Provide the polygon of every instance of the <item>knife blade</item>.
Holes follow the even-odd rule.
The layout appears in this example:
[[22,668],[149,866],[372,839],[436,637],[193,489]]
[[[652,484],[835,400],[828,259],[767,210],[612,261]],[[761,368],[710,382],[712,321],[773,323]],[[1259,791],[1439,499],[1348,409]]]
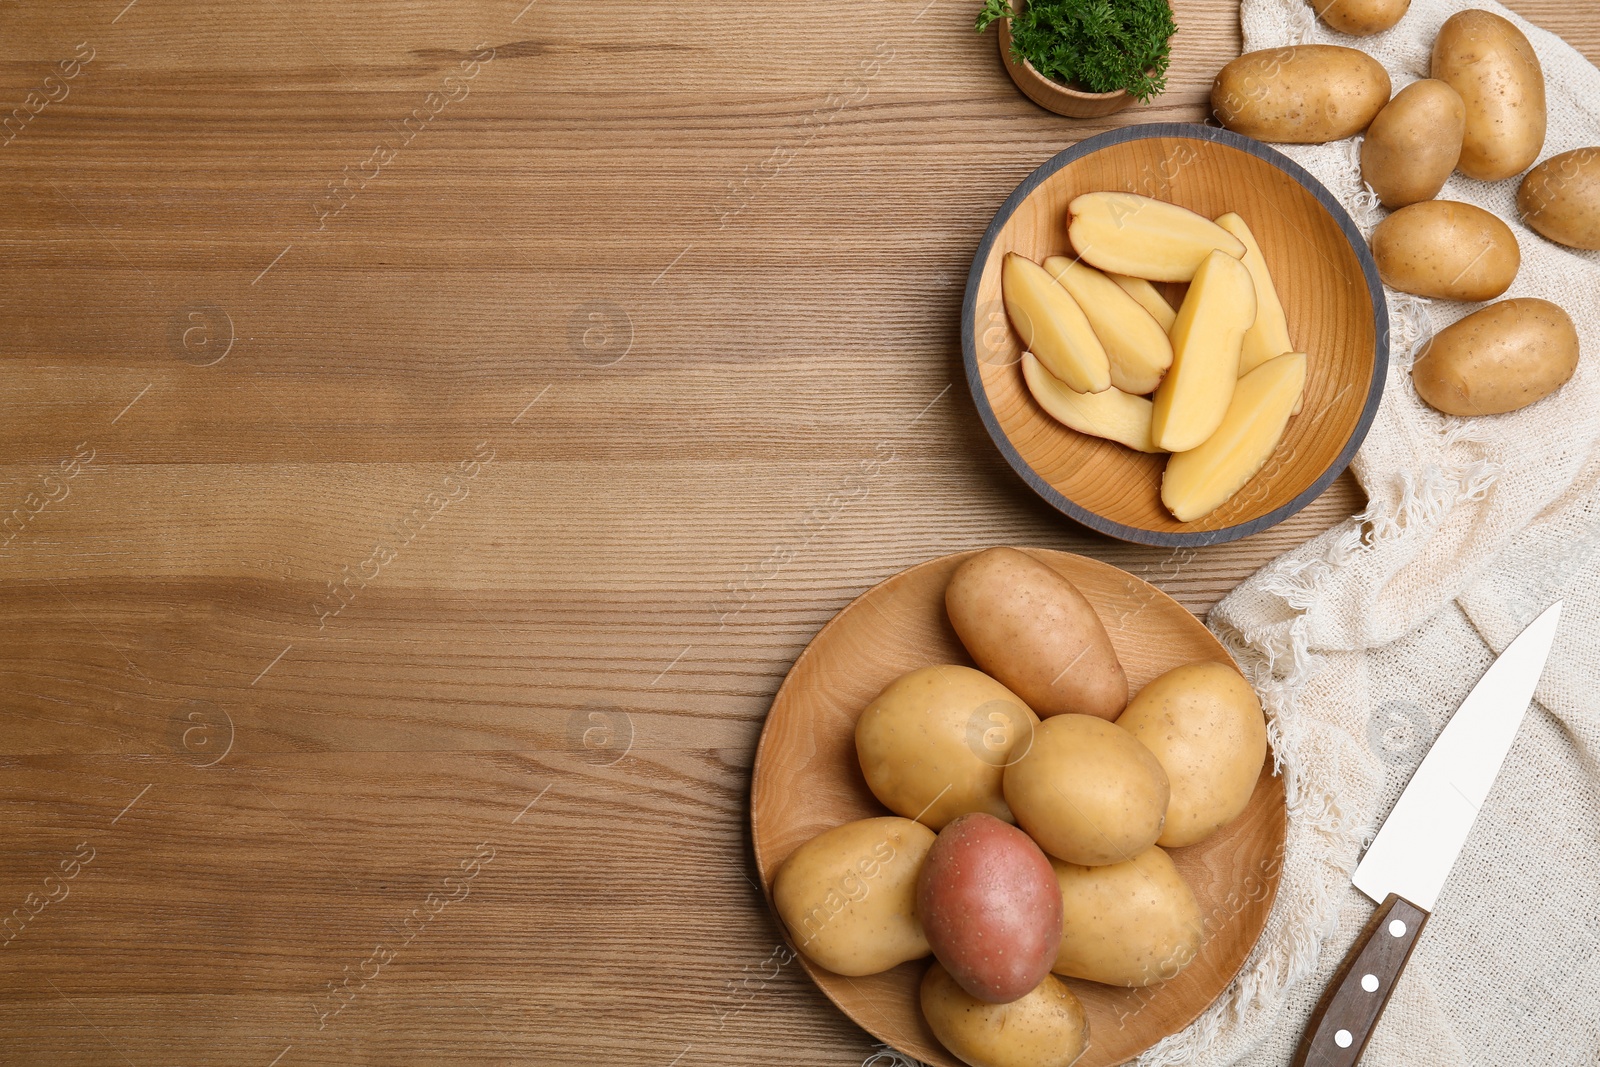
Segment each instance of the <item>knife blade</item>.
[[1310,1020],[1293,1063],[1295,1067],[1352,1067],[1359,1059],[1383,1009],[1508,754],[1543,671],[1558,628],[1562,605],[1558,600],[1531,623],[1499,655],[1447,723],[1413,775],[1357,867],[1351,882],[1379,905],[1334,976]]

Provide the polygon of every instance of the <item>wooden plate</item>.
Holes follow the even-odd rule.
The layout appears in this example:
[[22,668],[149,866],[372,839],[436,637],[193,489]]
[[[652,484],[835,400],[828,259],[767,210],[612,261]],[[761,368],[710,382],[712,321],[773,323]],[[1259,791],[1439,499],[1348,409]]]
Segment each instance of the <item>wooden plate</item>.
[[[1367,244],[1345,211],[1318,181],[1292,161],[1260,142],[1225,130],[1190,124],[1149,124],[1122,128],[1084,141],[1049,160],[1019,186],[992,220],[972,265],[963,306],[963,347],[969,386],[986,429],[1014,470],[1054,507],[1087,526],[1125,540],[1167,546],[1196,546],[1238,539],[1278,523],[1313,500],[1345,469],[1366,434],[1379,403],[1388,361],[1388,323],[1385,299]],[[1019,363],[1023,349],[1006,316],[1000,290],[1000,264],[1008,251],[1037,260],[1071,251],[1066,232],[1068,203],[1079,194],[1100,190],[1132,191],[1170,201],[1210,217],[1236,210],[1255,232],[1283,303],[1293,343],[1309,355],[1304,406],[1266,467],[1220,510],[1192,523],[1180,523],[1162,505],[1158,492],[1166,457],[1147,455],[1068,429],[1044,413],[1026,389]],[[1169,286],[1167,295],[1176,305],[1183,287]]]
[[[822,629],[794,664],[773,703],[758,747],[751,798],[752,834],[757,865],[770,903],[774,873],[793,850],[819,832],[852,820],[891,814],[870,794],[853,749],[855,723],[860,712],[888,683],[909,670],[941,663],[972,664],[947,620],[942,596],[950,575],[971,552],[942,557],[906,570],[864,593]],[[1204,944],[1196,960],[1171,981],[1139,991],[1068,979],[1068,983],[1083,1002],[1091,1024],[1091,1045],[1076,1067],[1105,1067],[1126,1062],[1164,1037],[1185,1028],[1229,984],[1260,935],[1277,889],[1287,821],[1282,779],[1270,775],[1270,755],[1247,809],[1237,820],[1202,843],[1170,852],[1206,915]],[[1172,667],[1204,658],[1233,663],[1223,647],[1190,612],[1149,584],[1108,564],[1063,552],[1027,550],[1072,580],[1097,609],[1135,690]],[[907,1055],[941,1067],[962,1067],[934,1038],[920,1011],[917,989],[929,961],[915,961],[874,976],[850,979],[827,971],[799,957],[824,994],[862,1028]]]

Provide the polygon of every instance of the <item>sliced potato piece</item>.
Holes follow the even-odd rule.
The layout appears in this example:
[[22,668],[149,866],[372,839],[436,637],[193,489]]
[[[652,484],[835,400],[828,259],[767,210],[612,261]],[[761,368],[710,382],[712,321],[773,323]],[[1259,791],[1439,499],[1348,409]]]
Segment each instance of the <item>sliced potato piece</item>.
[[1101,272],[1079,261],[1063,256],[1053,256],[1045,260],[1044,269],[1072,295],[1084,312],[1108,356],[1112,387],[1129,394],[1147,395],[1156,389],[1172,360],[1172,347],[1166,331],[1138,302]]
[[1041,266],[1016,253],[1007,253],[1002,266],[1002,296],[1008,315],[1024,344],[1051,372],[1073,389],[1085,393],[1098,393],[1111,387],[1110,366],[1105,350],[1081,308],[1065,288],[1055,282]]
[[1200,446],[1170,457],[1162,482],[1162,500],[1178,520],[1190,523],[1211,513],[1227,501],[1263,468],[1282,438],[1291,413],[1304,388],[1306,359],[1302,353],[1288,353],[1268,361],[1240,379],[1221,426]]
[[1073,247],[1085,262],[1100,269],[1154,281],[1189,282],[1209,253],[1219,250],[1238,260],[1246,251],[1241,241],[1203,216],[1173,204],[1132,193],[1098,192],[1078,196],[1069,205],[1070,220],[1068,232]]
[[1164,330],[1170,330],[1176,318],[1176,312],[1152,283],[1144,279],[1121,274],[1107,273],[1108,277],[1121,287],[1154,317]]
[[1171,334],[1175,361],[1154,397],[1152,432],[1154,444],[1170,452],[1191,450],[1207,440],[1222,422],[1235,389],[1243,337],[1256,318],[1256,300],[1251,274],[1241,261],[1220,251],[1211,252],[1197,272],[1180,309]]
[[1153,444],[1150,433],[1152,404],[1148,399],[1123,392],[1114,387],[1095,394],[1076,393],[1048,372],[1031,353],[1024,353],[1022,363],[1025,380],[1034,398],[1047,413],[1058,421],[1079,432],[1111,440],[1141,452],[1154,453],[1162,451]]
[[1288,333],[1284,311],[1258,243],[1246,223],[1237,213],[1230,212],[1215,219],[1218,225],[1240,240],[1246,250],[1241,260],[1249,271],[1254,284],[1257,303],[1256,319],[1243,338],[1239,375],[1247,373],[1268,360],[1295,350]]

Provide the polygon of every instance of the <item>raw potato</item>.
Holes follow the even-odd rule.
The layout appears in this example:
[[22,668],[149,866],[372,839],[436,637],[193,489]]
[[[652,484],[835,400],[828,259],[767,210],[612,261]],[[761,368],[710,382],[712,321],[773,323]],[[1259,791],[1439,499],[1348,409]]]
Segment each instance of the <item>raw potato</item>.
[[1107,354],[1113,388],[1135,395],[1145,395],[1154,391],[1172,361],[1172,347],[1165,330],[1136,300],[1103,273],[1079,261],[1062,256],[1046,258],[1044,269],[1072,295],[1084,312]]
[[1127,704],[1128,682],[1101,619],[1076,587],[1055,569],[1014,548],[991,548],[972,557],[958,568],[947,585],[945,603],[953,628],[978,666],[1018,694],[1040,717],[1077,712],[1113,720]]
[[1064,715],[1043,720],[1036,729],[1033,744],[1025,755],[1007,769],[1004,780],[1005,795],[1021,827],[1050,855],[1071,863],[1093,866],[1126,861],[1154,844],[1162,830],[1170,793],[1167,777],[1153,753],[1127,731],[1110,722],[1090,716]]
[[1176,318],[1176,312],[1150,281],[1122,274],[1106,273],[1110,278],[1155,318],[1163,330],[1169,331]]
[[1256,297],[1256,315],[1254,323],[1244,335],[1238,372],[1241,376],[1267,360],[1294,350],[1288,331],[1285,315],[1259,244],[1245,222],[1238,214],[1230,212],[1216,219],[1217,224],[1241,240],[1247,249],[1241,261],[1250,272]]
[[1246,807],[1257,783],[1267,751],[1266,723],[1258,695],[1233,666],[1215,661],[1203,661],[1176,667],[1144,686],[1116,722],[1152,750],[1168,776],[1171,794],[1159,846],[1174,848],[1197,843],[1236,818]]
[[1600,249],[1600,148],[1588,147],[1559,154],[1535,167],[1522,181],[1518,194],[1518,206],[1525,222],[1548,239],[1573,248],[1592,250]]
[[1221,251],[1236,259],[1244,254],[1242,243],[1205,217],[1171,203],[1131,193],[1099,192],[1078,195],[1069,205],[1069,238],[1075,251],[1086,262],[1098,269],[1153,281],[1189,282],[1210,252]]
[[1205,930],[1199,905],[1165,850],[1154,845],[1125,862],[1092,867],[1052,862],[1064,904],[1063,931],[1052,972],[1115,986],[1141,987],[1172,979],[1197,956]]
[[1239,260],[1215,251],[1199,269],[1186,295],[1173,328],[1174,363],[1154,397],[1151,438],[1158,447],[1175,452],[1195,448],[1213,435],[1226,413],[1237,381],[1244,335],[1256,319],[1257,303],[1250,270]]
[[1079,432],[1111,440],[1142,452],[1153,453],[1162,451],[1153,444],[1150,433],[1152,404],[1146,397],[1129,395],[1114,387],[1097,394],[1079,393],[1070,389],[1048,372],[1031,353],[1023,353],[1022,364],[1025,381],[1035,399],[1050,416]]
[[1435,79],[1423,79],[1406,86],[1379,113],[1369,127],[1361,148],[1362,177],[1372,188],[1384,206],[1393,209],[1432,199],[1439,193],[1460,159],[1465,129],[1465,106],[1460,95],[1448,83]]
[[1180,522],[1192,522],[1205,517],[1228,501],[1262,469],[1277,447],[1304,388],[1306,357],[1298,352],[1276,357],[1239,379],[1225,417],[1216,432],[1195,449],[1172,455],[1164,473],[1161,490],[1162,501]]
[[1002,296],[1009,318],[1027,350],[1031,351],[1059,378],[1079,392],[1091,393],[1103,391],[1111,386],[1109,361],[1084,312],[1066,290],[1054,281],[1042,267],[1015,253],[1007,253],[1002,266]]
[[1226,128],[1266,141],[1280,143],[1322,143],[1352,136],[1364,130],[1390,98],[1391,83],[1388,73],[1378,61],[1356,49],[1330,45],[1301,45],[1246,53],[1225,65],[1216,77],[1210,99],[1215,116]]
[[1049,974],[1025,997],[1007,1004],[987,1004],[966,994],[940,964],[934,963],[919,987],[922,1012],[937,1039],[955,1056],[972,1067],[1068,1067],[1080,1058],[1089,1043],[1089,1025],[1082,1004],[1063,982]]
[[1519,174],[1537,160],[1544,143],[1547,119],[1544,77],[1537,56],[1524,35],[1510,21],[1484,10],[1465,10],[1450,17],[1439,30],[1431,55],[1431,77],[1449,83],[1464,100],[1466,117],[1463,146],[1458,165],[1463,175],[1492,182]]
[[973,812],[947,824],[928,851],[916,884],[916,911],[934,955],[965,993],[985,1003],[1006,1003],[1023,997],[1046,977],[1057,954],[1062,928],[1062,898],[1049,860],[1027,834],[991,816]]
[[1520,268],[1520,249],[1511,227],[1490,212],[1466,203],[1432,200],[1403,207],[1382,221],[1374,230],[1370,240],[1373,257],[1383,282],[1395,289],[1427,297],[1476,302],[1497,298],[1510,287]]
[[1016,746],[1028,744],[1037,718],[1021,699],[989,676],[965,666],[947,665],[918,669],[894,681],[864,710],[856,726],[856,748],[865,778],[874,795],[891,810],[937,830],[960,814],[980,810],[1010,822],[1013,817],[1002,795],[1002,773]]
[[1413,382],[1421,398],[1439,411],[1455,415],[1497,414],[1520,409],[1555,392],[1574,374],[1579,358],[1579,339],[1571,319],[1558,305],[1540,299],[1519,298],[1496,303],[1462,319],[1434,336],[1413,366]]
[[773,901],[797,948],[816,963],[836,973],[849,976],[872,975],[931,952],[915,910],[917,879],[936,834],[925,826],[905,818],[887,817],[856,821],[823,832],[795,850],[780,869],[773,883]]
[[1339,32],[1355,36],[1366,36],[1388,30],[1398,23],[1408,10],[1410,0],[1313,0],[1313,5],[1325,23]]

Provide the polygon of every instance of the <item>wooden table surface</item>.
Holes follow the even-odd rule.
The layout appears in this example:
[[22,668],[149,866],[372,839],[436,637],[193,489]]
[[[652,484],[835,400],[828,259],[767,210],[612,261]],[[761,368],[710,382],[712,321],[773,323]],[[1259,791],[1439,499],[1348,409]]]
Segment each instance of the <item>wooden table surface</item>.
[[[501,0],[460,4],[0,0],[0,429],[0,1064],[170,1064],[858,1064],[873,1048],[785,959],[753,875],[745,813],[752,756],[767,705],[794,657],[830,614],[874,582],[928,556],[1000,542],[1086,552],[1149,578],[1201,613],[1251,570],[1361,506],[1348,476],[1301,516],[1244,543],[1182,553],[1120,545],[1073,527],[1031,496],[986,439],[963,382],[957,326],[965,272],[984,225],[1016,183],[1050,154],[1107,126],[1043,113],[1015,92],[967,0],[594,6]],[[1170,94],[1114,121],[1195,120],[1214,69],[1239,50],[1236,8],[1225,0],[1182,0]],[[1600,56],[1600,28],[1581,4],[1518,0],[1516,8]]]

